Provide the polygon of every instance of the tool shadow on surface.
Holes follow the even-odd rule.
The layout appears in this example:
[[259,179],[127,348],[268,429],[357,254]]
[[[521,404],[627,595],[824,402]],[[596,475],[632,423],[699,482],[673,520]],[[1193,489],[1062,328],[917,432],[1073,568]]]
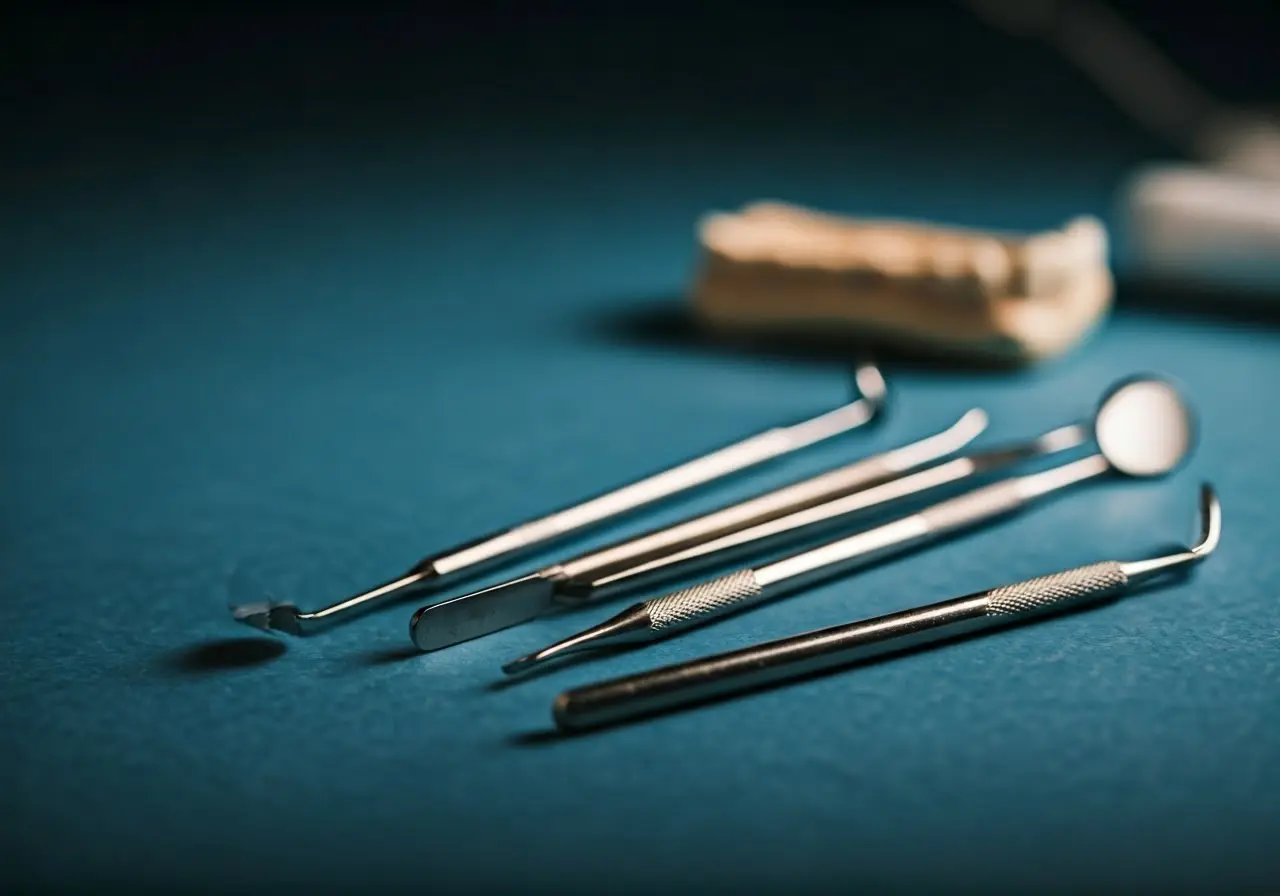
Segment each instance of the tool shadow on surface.
[[163,675],[190,677],[214,674],[219,672],[246,669],[266,664],[284,655],[287,651],[287,646],[281,639],[268,637],[242,637],[209,640],[168,651],[162,655],[157,664],[158,669]]
[[578,324],[586,336],[612,345],[698,351],[723,355],[744,355],[789,363],[826,367],[834,363],[847,364],[859,357],[874,357],[881,363],[897,369],[953,373],[957,370],[998,377],[1024,369],[1024,365],[992,357],[978,358],[966,353],[963,357],[936,349],[928,349],[907,345],[902,341],[884,337],[856,337],[850,334],[831,335],[763,334],[727,336],[715,333],[703,327],[681,295],[662,295],[615,303],[585,316]]
[[376,667],[392,664],[422,656],[421,652],[414,646],[410,644],[391,647],[385,647],[360,653],[355,658],[354,665],[360,668]]

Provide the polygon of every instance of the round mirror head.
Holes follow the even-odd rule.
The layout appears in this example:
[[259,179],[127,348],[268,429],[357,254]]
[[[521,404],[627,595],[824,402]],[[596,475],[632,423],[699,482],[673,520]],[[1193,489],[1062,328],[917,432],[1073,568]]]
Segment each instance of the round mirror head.
[[1117,387],[1103,402],[1095,418],[1095,436],[1102,453],[1113,467],[1126,475],[1144,477],[1159,476],[1171,472],[1191,453],[1195,439],[1195,422],[1192,413],[1180,394],[1170,383],[1158,379],[1144,378],[1129,381]]

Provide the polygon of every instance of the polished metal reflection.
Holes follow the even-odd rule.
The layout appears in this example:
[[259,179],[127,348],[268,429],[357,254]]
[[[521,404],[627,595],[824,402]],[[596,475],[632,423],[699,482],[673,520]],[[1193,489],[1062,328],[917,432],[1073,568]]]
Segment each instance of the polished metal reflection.
[[556,725],[567,731],[585,730],[773,685],[898,651],[1116,598],[1134,585],[1158,575],[1178,571],[1209,556],[1220,542],[1222,510],[1212,488],[1206,484],[1200,492],[1200,543],[1183,551],[1143,561],[1096,563],[975,594],[849,624],[827,628],[571,690],[560,695],[552,707]]
[[1178,391],[1166,380],[1145,378],[1132,381],[1119,388],[1098,412],[1095,424],[1096,439],[1103,454],[1114,469],[1131,476],[1146,476],[1159,475],[1177,466],[1192,449],[1195,431],[1194,420]]
[[257,603],[233,606],[234,619],[256,628],[298,635],[312,634],[368,610],[388,599],[406,596],[443,583],[445,579],[481,572],[495,564],[659,501],[788,454],[843,433],[862,427],[880,414],[887,402],[887,387],[876,365],[867,363],[856,368],[855,381],[859,394],[855,400],[818,416],[793,425],[774,428],[584,502],[424,559],[402,576],[315,612],[306,612],[289,603]]
[[1101,452],[1042,472],[1007,479],[946,500],[911,515],[759,567],[740,570],[694,586],[633,605],[605,622],[507,664],[503,670],[509,674],[524,672],[557,657],[605,647],[658,640],[837,575],[868,562],[1017,511],[1040,497],[1111,472],[1137,477],[1161,476],[1174,470],[1194,445],[1194,419],[1176,390],[1162,379],[1142,378],[1124,382],[1108,393],[1096,412],[1094,427]]

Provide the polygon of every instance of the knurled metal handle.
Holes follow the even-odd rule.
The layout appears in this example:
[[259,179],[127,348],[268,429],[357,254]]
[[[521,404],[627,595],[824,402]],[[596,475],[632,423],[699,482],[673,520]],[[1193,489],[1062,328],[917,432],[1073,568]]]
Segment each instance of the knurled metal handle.
[[762,597],[763,589],[757,581],[753,569],[744,569],[646,602],[651,630],[669,632],[675,629],[695,625],[702,621],[751,604]]
[[1070,604],[1091,602],[1111,596],[1123,590],[1129,581],[1121,563],[1107,561],[1079,567],[999,587],[987,592],[986,615],[1004,617],[1068,609]]

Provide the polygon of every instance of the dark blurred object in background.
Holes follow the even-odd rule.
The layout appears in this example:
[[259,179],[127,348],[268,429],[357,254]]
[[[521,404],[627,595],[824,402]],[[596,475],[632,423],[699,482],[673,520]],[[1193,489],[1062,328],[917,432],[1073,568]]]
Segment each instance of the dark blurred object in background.
[[[8,151],[40,169],[144,141],[153,148],[197,144],[210,149],[256,136],[294,133],[365,140],[390,132],[435,136],[502,130],[512,118],[595,132],[675,123],[695,130],[808,120],[838,133],[872,138],[885,129],[957,137],[977,144],[1038,130],[1123,129],[1131,126],[1120,110],[1108,110],[1084,96],[1061,100],[1060,82],[1085,79],[1069,63],[1035,42],[1020,41],[982,21],[957,1],[856,4],[706,4],[667,14],[637,6],[603,11],[588,3],[431,4],[414,9],[270,7],[189,8],[158,4],[39,4],[14,12],[0,33],[9,123]],[[1110,4],[1212,93],[1238,104],[1275,102],[1280,95],[1280,7],[1266,0],[1172,4],[1155,0],[1127,0]]]

